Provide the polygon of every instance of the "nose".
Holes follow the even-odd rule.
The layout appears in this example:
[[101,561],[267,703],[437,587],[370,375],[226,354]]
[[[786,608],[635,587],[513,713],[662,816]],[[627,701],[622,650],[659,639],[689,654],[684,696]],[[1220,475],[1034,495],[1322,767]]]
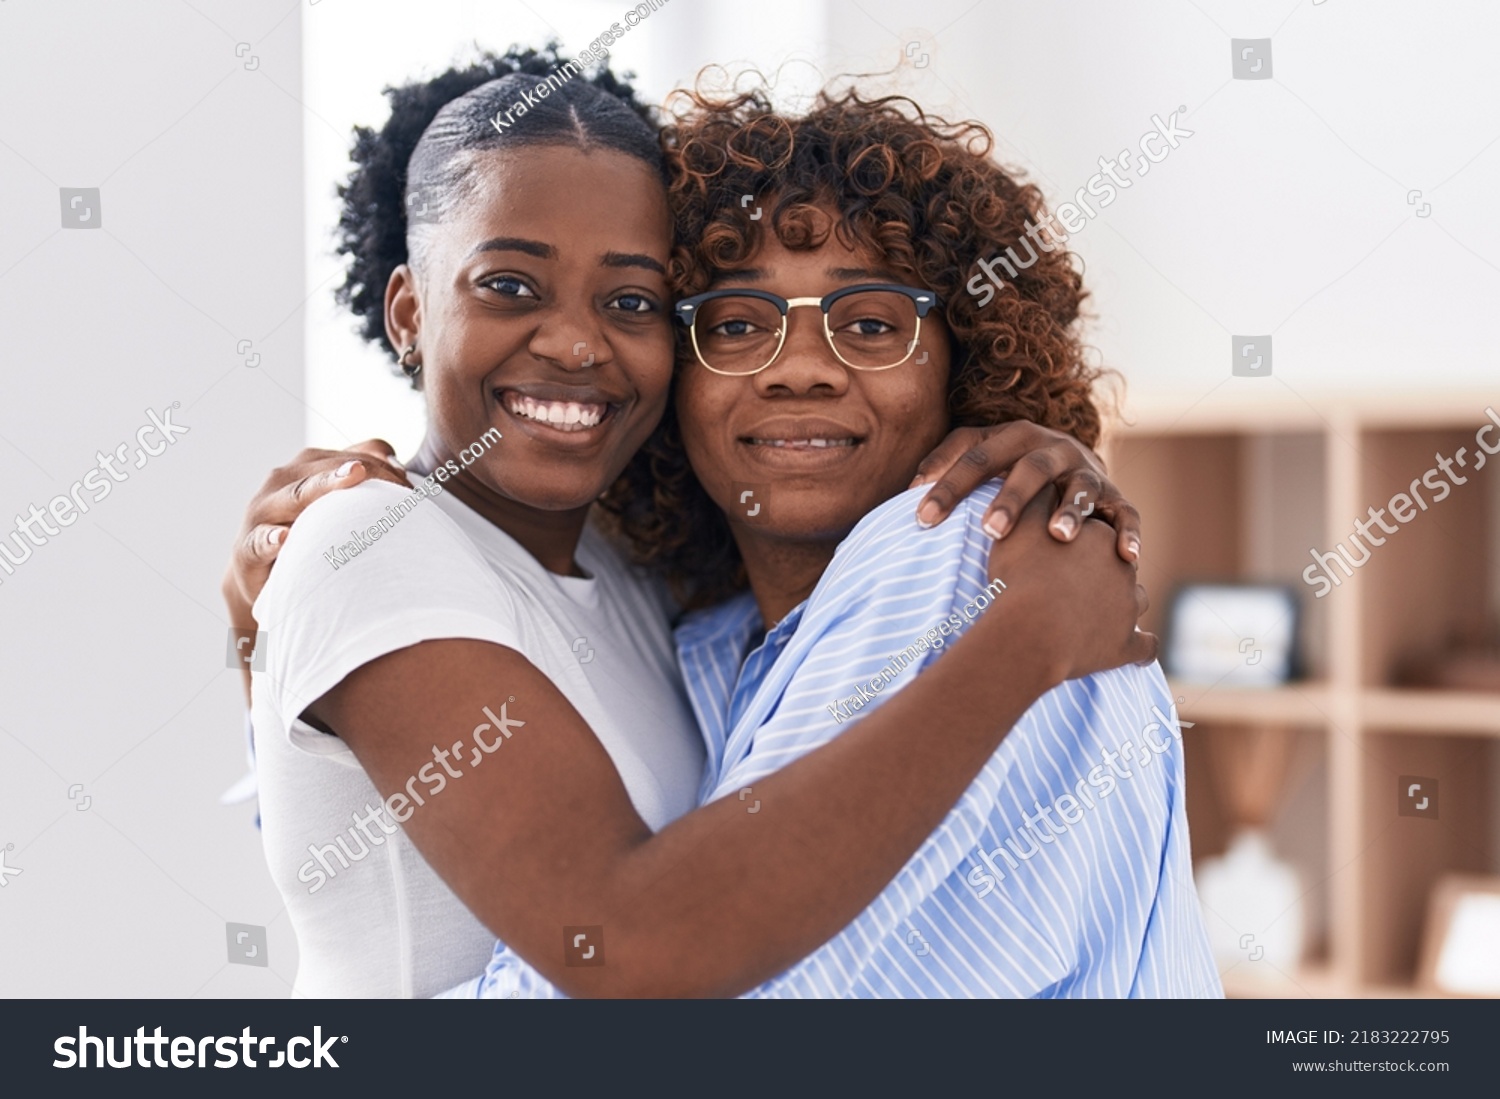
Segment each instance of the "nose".
[[793,307],[788,312],[786,337],[780,352],[771,365],[753,376],[756,389],[760,396],[838,396],[848,391],[850,373],[835,356],[825,335],[823,314],[818,307]]
[[595,321],[590,310],[585,307],[569,307],[557,306],[542,313],[528,343],[531,354],[569,371],[577,371],[599,366],[612,361],[613,351],[601,328]]

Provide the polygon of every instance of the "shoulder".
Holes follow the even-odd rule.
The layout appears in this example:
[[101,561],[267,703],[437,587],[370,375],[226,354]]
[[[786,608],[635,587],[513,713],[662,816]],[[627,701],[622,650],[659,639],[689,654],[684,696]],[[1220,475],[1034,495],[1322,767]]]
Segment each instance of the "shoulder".
[[[926,491],[924,487],[908,490],[872,510],[845,539],[805,606],[792,647],[815,669],[852,660],[865,662],[914,645],[916,653],[939,649],[971,621],[973,613],[954,614],[979,599],[981,607],[989,603],[987,566],[991,539],[982,531],[982,518],[996,488],[987,485],[960,504],[946,521],[928,529],[916,522],[916,508]],[[823,644],[836,637],[838,644]]]
[[432,639],[478,640],[524,652],[522,609],[511,589],[460,525],[420,491],[373,481],[330,494],[310,505],[294,524],[252,612],[268,639],[265,673],[255,688],[288,726],[311,700],[318,699],[355,669],[382,656]]
[[351,598],[355,592],[381,591],[383,597],[394,597],[398,591],[418,600],[435,596],[437,587],[462,592],[498,582],[471,537],[420,488],[405,489],[387,482],[373,481],[328,494],[308,507],[294,522],[255,608],[259,619],[263,610],[273,617],[298,607],[302,600],[317,594],[320,600]]
[[916,511],[929,486],[920,486],[901,493],[869,512],[841,543],[818,588],[860,585],[942,586],[950,590],[962,571],[972,571],[972,562],[978,558],[982,571],[991,540],[981,527],[985,511],[1001,484],[996,480],[979,488],[958,504],[948,518],[934,527],[924,528],[917,522]]
[[294,533],[301,531],[306,549],[299,547],[300,552],[316,549],[322,554],[328,541],[345,550],[350,560],[372,550],[377,542],[388,542],[398,555],[426,549],[429,543],[438,542],[453,551],[480,558],[474,540],[459,522],[449,515],[433,493],[423,487],[404,488],[382,481],[370,481],[350,489],[330,494],[309,507],[293,526]]
[[1108,765],[1105,749],[1147,768],[1158,757],[1164,757],[1165,766],[1158,769],[1162,783],[1131,783],[1123,801],[1158,801],[1160,785],[1174,787],[1179,784],[1182,766],[1182,729],[1193,727],[1193,722],[1182,720],[1160,665],[1125,665],[1066,682],[1050,692],[1028,715],[1040,729],[1050,725],[1058,742],[1076,742]]

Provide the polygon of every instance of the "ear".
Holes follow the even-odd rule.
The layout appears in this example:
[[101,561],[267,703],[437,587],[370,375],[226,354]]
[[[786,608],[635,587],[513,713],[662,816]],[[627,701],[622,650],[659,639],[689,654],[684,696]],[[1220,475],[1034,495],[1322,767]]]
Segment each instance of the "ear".
[[421,306],[416,274],[408,264],[402,264],[394,269],[387,283],[384,302],[384,314],[387,337],[399,353],[404,348],[413,344],[420,344]]

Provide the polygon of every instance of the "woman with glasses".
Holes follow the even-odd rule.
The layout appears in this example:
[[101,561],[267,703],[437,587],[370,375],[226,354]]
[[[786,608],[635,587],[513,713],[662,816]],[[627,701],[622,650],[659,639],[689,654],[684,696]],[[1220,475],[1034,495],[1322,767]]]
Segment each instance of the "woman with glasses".
[[[527,52],[393,93],[393,119],[379,135],[362,132],[343,225],[352,268],[346,298],[427,396],[429,433],[399,488],[377,461],[308,459],[276,474],[253,508],[226,591],[236,622],[268,631],[267,670],[254,679],[254,722],[267,856],[300,940],[299,995],[428,995],[482,969],[494,935],[552,985],[572,995],[718,995],[744,993],[808,955],[860,915],[944,819],[1031,703],[1060,682],[1151,656],[1155,639],[1134,630],[1139,592],[1110,535],[1075,552],[1028,521],[993,551],[1008,601],[915,682],[831,741],[731,796],[691,808],[716,781],[678,676],[664,606],[586,522],[604,492],[631,533],[675,517],[632,493],[655,448],[674,445],[666,423],[673,356],[667,278],[672,231],[655,134],[613,76],[554,81],[556,56]],[[824,492],[808,453],[849,449],[855,474],[880,473],[876,481],[845,486],[851,500],[889,496],[948,433],[938,407],[912,424],[863,422],[849,437],[804,421],[724,444],[786,452],[763,460],[804,462],[785,498],[778,483],[761,515],[798,515],[797,490]],[[948,352],[907,328],[904,303],[925,308],[882,270],[858,294],[816,295],[830,344],[855,365],[883,357],[893,338],[913,351],[876,374],[910,384]],[[723,320],[713,335],[692,326],[714,369],[742,373],[746,360],[720,336],[756,341],[767,312],[703,302]],[[737,581],[736,546],[708,540],[646,542]],[[784,602],[812,580],[814,558],[785,553],[776,582]],[[488,120],[539,82],[552,93],[502,134]],[[1050,437],[1038,471],[1094,478],[1088,457],[1062,463]],[[407,226],[401,208],[416,188],[436,215]],[[498,427],[504,439],[461,467],[454,459]],[[805,302],[744,295],[783,316]],[[959,834],[977,833],[981,815],[960,809]],[[725,469],[712,468],[696,491],[718,491]],[[720,597],[687,577],[694,603]],[[940,707],[943,723],[912,738]],[[800,338],[778,328],[778,346]]]

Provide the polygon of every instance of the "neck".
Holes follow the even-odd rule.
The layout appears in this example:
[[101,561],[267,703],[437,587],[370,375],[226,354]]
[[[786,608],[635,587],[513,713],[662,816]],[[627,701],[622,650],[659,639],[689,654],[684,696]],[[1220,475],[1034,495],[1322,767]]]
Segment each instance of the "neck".
[[735,531],[752,592],[768,630],[810,595],[832,560],[840,539],[796,541],[763,538],[752,533],[742,533],[742,528]]
[[441,487],[514,539],[547,570],[558,575],[582,576],[583,572],[574,561],[574,555],[589,513],[589,506],[563,510],[543,510],[519,503],[482,483],[462,466],[441,443],[428,437],[406,468],[425,477],[451,460],[462,470],[457,476],[449,475]]

